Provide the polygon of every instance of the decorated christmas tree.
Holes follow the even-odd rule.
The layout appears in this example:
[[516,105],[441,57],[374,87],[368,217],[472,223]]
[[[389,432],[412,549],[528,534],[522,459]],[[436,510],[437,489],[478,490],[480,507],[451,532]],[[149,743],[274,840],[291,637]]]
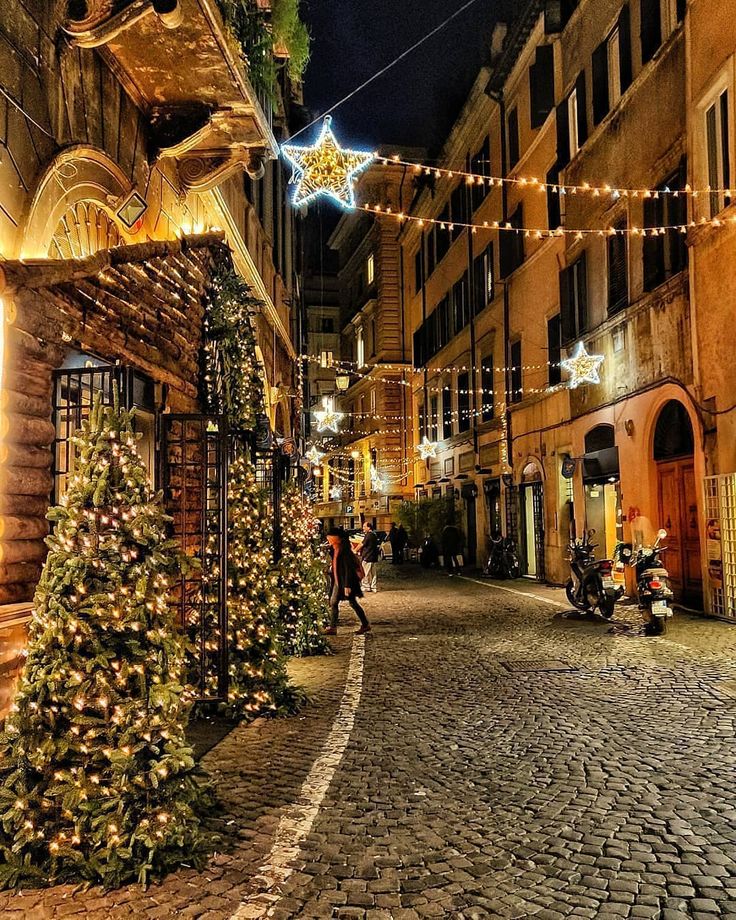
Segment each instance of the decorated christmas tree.
[[257,357],[255,332],[252,318],[261,305],[234,270],[227,257],[222,257],[214,273],[208,299],[204,376],[208,411],[225,415],[236,440],[240,438],[244,443],[229,470],[228,505],[228,610],[229,709],[238,714],[255,714],[293,709],[303,695],[288,682],[284,654],[279,641],[279,600],[274,562],[274,538],[267,494],[257,481],[248,443],[266,412],[261,368]]
[[184,737],[186,714],[182,707],[183,646],[167,604],[168,580],[183,563],[176,547],[168,538],[159,496],[152,495],[144,466],[137,452],[129,413],[97,403],[75,439],[77,458],[66,496],[48,515],[57,525],[48,540],[49,552],[36,593],[25,667],[0,746],[0,882],[5,885],[79,878],[112,886],[137,878],[143,883],[186,858],[189,863],[203,850],[197,813],[207,795],[196,776],[192,752]]
[[329,562],[326,552],[320,547],[320,525],[312,511],[311,504],[295,482],[290,482],[285,488],[282,501],[289,510],[289,524],[284,529],[281,557],[278,568],[278,584],[281,603],[280,619],[283,648],[289,654],[303,656],[323,654],[330,650],[322,631],[328,621],[326,574]]

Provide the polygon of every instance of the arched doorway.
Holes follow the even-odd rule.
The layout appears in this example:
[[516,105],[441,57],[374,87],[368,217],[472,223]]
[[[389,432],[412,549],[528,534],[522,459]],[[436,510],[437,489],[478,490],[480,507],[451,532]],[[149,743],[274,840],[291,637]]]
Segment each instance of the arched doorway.
[[613,556],[617,543],[623,538],[620,487],[619,456],[615,441],[615,430],[613,425],[604,423],[596,426],[587,432],[584,439],[585,449],[582,466],[585,501],[585,527],[596,531],[596,542],[599,546],[601,555],[608,558]]
[[668,533],[665,561],[676,597],[690,604],[699,605],[702,601],[702,585],[699,520],[694,465],[694,435],[690,418],[684,406],[678,400],[669,400],[660,411],[654,431],[653,456],[657,466],[659,523]]
[[542,472],[536,461],[529,461],[522,470],[520,489],[522,533],[522,574],[542,581],[545,575],[544,554],[544,504]]

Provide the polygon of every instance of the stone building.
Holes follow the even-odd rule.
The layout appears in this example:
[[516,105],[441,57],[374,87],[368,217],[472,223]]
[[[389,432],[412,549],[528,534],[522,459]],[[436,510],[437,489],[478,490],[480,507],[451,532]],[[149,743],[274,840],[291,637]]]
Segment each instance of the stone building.
[[[343,214],[327,244],[338,254],[338,281],[340,296],[341,369],[345,387],[336,397],[336,407],[345,414],[338,443],[329,444],[322,486],[323,503],[316,508],[320,517],[352,527],[371,520],[380,530],[387,530],[400,502],[411,493],[410,436],[411,402],[404,375],[412,352],[402,313],[402,280],[405,270],[396,227],[359,210]],[[359,180],[357,192],[362,201],[379,202],[398,211],[408,208],[414,194],[413,174],[408,167],[376,165],[368,169]]]
[[13,675],[44,553],[45,509],[61,493],[70,458],[69,439],[97,391],[109,399],[113,380],[119,384],[126,402],[137,405],[141,443],[156,485],[164,484],[166,418],[203,411],[199,399],[202,292],[214,253],[226,242],[232,262],[260,303],[256,322],[270,428],[286,442],[298,433],[300,409],[294,376],[299,295],[293,214],[286,200],[287,179],[277,159],[279,138],[285,136],[298,93],[283,72],[268,101],[254,86],[240,46],[225,25],[217,4],[202,0],[153,0],[149,3],[45,3],[33,1],[4,3],[0,12],[0,105],[3,111],[0,152],[0,234],[3,364],[0,464],[0,626],[4,649],[0,662],[0,684]]

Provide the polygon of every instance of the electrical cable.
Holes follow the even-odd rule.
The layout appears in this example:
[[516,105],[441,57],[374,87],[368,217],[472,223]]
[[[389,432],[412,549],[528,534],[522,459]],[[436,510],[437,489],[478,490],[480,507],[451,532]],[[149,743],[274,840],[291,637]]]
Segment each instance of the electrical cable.
[[290,136],[289,141],[293,140],[342,105],[377,79],[382,76],[402,60],[443,29],[478,0],[469,0],[441,23],[382,68],[337,102],[294,134]]

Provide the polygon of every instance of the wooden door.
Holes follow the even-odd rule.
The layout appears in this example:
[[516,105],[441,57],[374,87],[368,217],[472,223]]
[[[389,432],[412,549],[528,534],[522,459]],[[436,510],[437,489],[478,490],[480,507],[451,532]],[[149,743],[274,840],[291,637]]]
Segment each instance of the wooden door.
[[671,584],[677,599],[689,604],[700,604],[702,600],[702,584],[699,527],[694,470],[692,457],[658,464],[659,494],[659,526],[669,533],[665,545],[669,548],[663,559],[670,575]]

